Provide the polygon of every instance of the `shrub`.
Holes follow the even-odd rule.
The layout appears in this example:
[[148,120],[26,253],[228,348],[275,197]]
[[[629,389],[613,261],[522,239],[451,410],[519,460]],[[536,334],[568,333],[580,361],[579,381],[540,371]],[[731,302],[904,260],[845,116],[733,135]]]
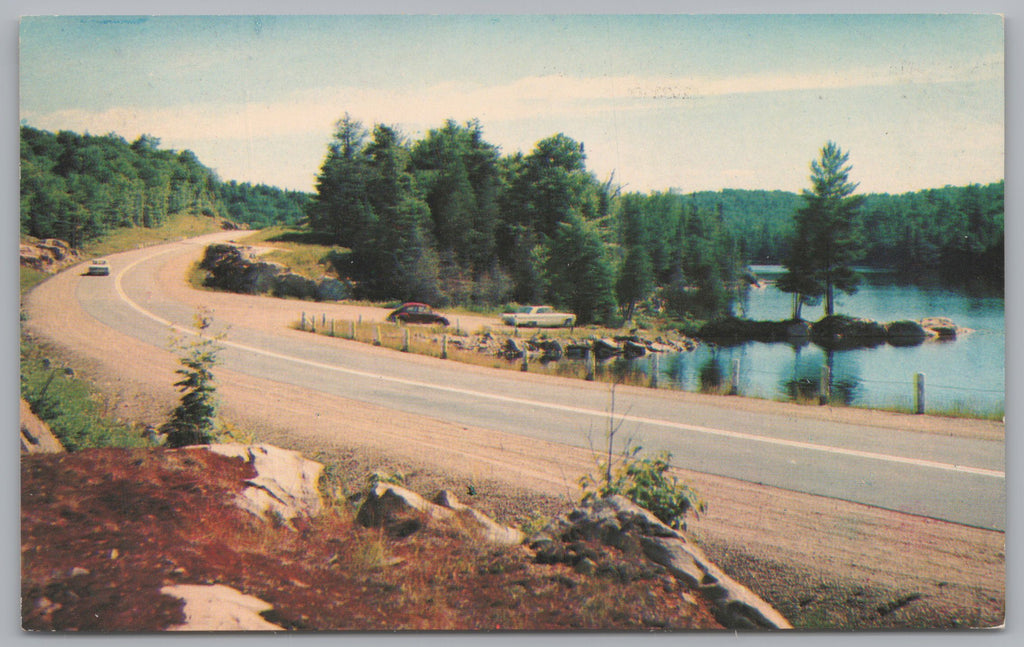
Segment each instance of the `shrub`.
[[581,500],[585,502],[614,495],[622,495],[649,511],[668,526],[677,529],[685,529],[685,516],[692,511],[695,517],[706,511],[706,505],[697,492],[668,473],[670,466],[671,452],[662,452],[654,457],[637,458],[642,447],[637,446],[631,449],[627,448],[618,467],[610,469],[608,463],[599,463],[600,476],[585,475],[578,481],[583,492]]

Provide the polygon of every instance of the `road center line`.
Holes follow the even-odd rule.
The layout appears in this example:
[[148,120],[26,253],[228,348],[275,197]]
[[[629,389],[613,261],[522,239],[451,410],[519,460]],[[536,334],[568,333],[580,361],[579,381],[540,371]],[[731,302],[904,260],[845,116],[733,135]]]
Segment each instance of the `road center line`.
[[[745,441],[762,443],[830,454],[847,456],[1001,479],[1005,479],[1005,472],[974,467],[830,446],[752,434],[626,414],[618,417],[621,421],[662,427]],[[363,371],[296,357],[260,348],[225,340],[218,340],[219,345],[272,358],[339,373],[418,388],[525,406],[606,419],[610,413],[606,411],[552,403],[435,384]],[[122,287],[122,276],[141,262],[174,251],[173,247],[165,251],[138,259],[123,268],[115,277],[115,288],[120,298],[143,316],[183,334],[200,336],[195,330],[175,324],[144,308],[129,297]]]

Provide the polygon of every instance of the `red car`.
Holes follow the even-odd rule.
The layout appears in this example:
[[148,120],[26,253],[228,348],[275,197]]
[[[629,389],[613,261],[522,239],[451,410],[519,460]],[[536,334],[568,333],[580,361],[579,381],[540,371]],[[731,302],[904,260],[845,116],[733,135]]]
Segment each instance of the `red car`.
[[433,311],[430,306],[422,303],[409,302],[403,305],[389,314],[387,318],[388,322],[407,323],[414,323],[437,324],[444,326],[449,326],[449,320],[440,314]]

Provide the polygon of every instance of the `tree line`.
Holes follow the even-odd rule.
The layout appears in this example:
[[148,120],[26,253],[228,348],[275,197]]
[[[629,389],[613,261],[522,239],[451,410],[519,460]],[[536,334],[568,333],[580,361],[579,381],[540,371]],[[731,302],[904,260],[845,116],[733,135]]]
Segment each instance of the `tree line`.
[[[999,286],[1004,280],[1004,181],[983,185],[949,186],[899,194],[867,193],[852,219],[852,231],[858,243],[850,260],[854,265],[893,269],[908,279],[938,278],[954,282],[978,282]],[[702,209],[719,209],[745,260],[752,264],[782,264],[789,254],[796,232],[795,215],[806,201],[800,192],[725,189],[717,192],[706,191],[689,194],[696,207]]]
[[547,302],[573,311],[581,322],[610,322],[623,316],[630,319],[637,304],[663,289],[665,305],[677,315],[696,312],[705,317],[727,312],[743,261],[719,211],[702,209],[674,194],[622,194],[611,178],[603,182],[587,169],[584,145],[561,133],[539,141],[531,152],[503,156],[497,147],[485,141],[479,121],[460,124],[450,120],[413,142],[388,125],[378,124],[369,129],[347,115],[338,124],[321,169],[309,211],[309,226],[319,235],[352,251],[338,258],[339,273],[352,279],[357,294],[363,298],[421,300],[444,305],[451,303],[486,305]]
[[40,238],[61,238],[76,248],[101,237],[113,229],[124,227],[159,227],[171,214],[188,213],[213,217],[226,216],[233,220],[261,227],[269,224],[298,222],[304,215],[308,194],[259,185],[224,183],[191,152],[162,149],[158,138],[144,134],[131,143],[115,134],[96,136],[65,131],[53,133],[22,125],[20,141],[21,180],[20,231],[24,235]]
[[[346,115],[337,123],[312,194],[221,180],[189,151],[161,150],[158,139],[145,135],[130,143],[114,134],[99,137],[62,131],[55,134],[21,126],[21,232],[27,236],[63,238],[78,247],[116,227],[157,226],[176,211],[225,217],[257,227],[275,224],[304,225],[319,239],[349,250],[331,257],[340,276],[350,279],[358,297],[375,300],[420,300],[440,305],[494,306],[510,302],[544,302],[576,312],[579,322],[629,320],[642,305],[679,318],[710,319],[730,313],[739,291],[752,279],[747,263],[787,264],[793,277],[813,274],[824,247],[811,245],[804,226],[816,190],[802,192],[726,190],[683,193],[675,190],[625,194],[611,177],[602,181],[587,169],[584,144],[560,133],[538,142],[530,152],[506,155],[484,139],[481,123],[448,121],[414,142],[383,123],[368,128]],[[948,187],[898,195],[859,195],[841,224],[826,229],[843,237],[841,266],[866,265],[893,267],[912,277],[939,273],[976,276],[1001,286],[1003,273],[1003,182],[982,186]],[[803,304],[826,294],[827,290],[797,282],[790,286]],[[830,269],[813,280],[840,290],[847,279]]]

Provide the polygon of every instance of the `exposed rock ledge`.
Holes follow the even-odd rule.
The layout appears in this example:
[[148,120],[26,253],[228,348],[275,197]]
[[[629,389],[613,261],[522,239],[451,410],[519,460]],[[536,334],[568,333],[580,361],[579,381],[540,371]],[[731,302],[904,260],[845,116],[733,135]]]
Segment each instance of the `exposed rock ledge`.
[[[585,569],[584,557],[572,551],[571,543],[580,539],[596,541],[617,549],[631,543],[640,546],[645,556],[710,603],[719,623],[730,629],[787,629],[793,626],[765,601],[721,571],[685,535],[666,526],[651,513],[619,495],[595,501],[551,522],[542,532],[528,540],[521,530],[503,525],[460,501],[449,491],[441,491],[431,502],[414,492],[394,484],[377,483],[365,497],[355,519],[364,526],[381,527],[394,536],[407,536],[430,524],[440,524],[497,545],[515,546],[527,543],[540,563],[564,562]],[[249,486],[238,505],[262,517],[271,512],[290,520],[301,515],[313,517],[323,509],[317,483],[323,465],[290,451],[267,445],[210,445],[203,448],[228,456],[238,456],[251,463],[257,475],[247,481]],[[188,604],[209,605],[208,598],[216,592],[187,589],[168,593],[185,598]],[[265,609],[247,598],[240,606],[255,609],[254,615]],[[240,593],[219,591],[222,598],[225,592],[231,609]],[[208,625],[186,625],[180,629],[215,628]],[[249,628],[271,630],[278,627],[268,624]],[[256,624],[265,622],[257,616]]]
[[19,246],[20,258],[20,266],[27,267],[48,273],[52,273],[80,261],[82,257],[67,242],[57,239],[31,240],[21,242]]
[[710,603],[719,623],[730,629],[791,629],[792,625],[777,611],[750,590],[728,576],[709,560],[702,551],[682,534],[666,526],[651,513],[622,496],[612,496],[579,508],[566,517],[555,521],[530,541],[531,548],[536,551],[539,561],[571,563],[579,568],[586,557],[565,548],[564,542],[582,539],[597,540],[607,545],[620,548],[631,542],[638,542],[647,558],[662,566],[678,580]]

